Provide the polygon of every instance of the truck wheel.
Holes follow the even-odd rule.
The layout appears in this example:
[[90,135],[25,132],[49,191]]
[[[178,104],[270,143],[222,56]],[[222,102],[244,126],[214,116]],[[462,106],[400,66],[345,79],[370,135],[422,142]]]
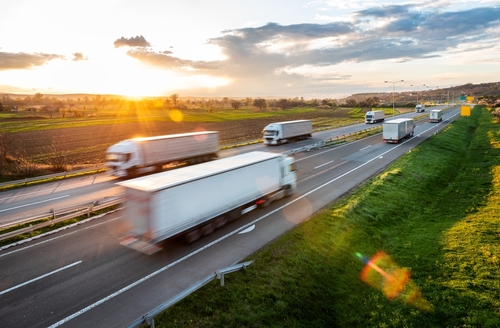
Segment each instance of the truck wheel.
[[268,197],[266,196],[261,199],[264,201],[259,204],[258,205],[259,208],[265,208],[269,206],[270,205],[270,201]]
[[199,229],[197,229],[190,232],[185,235],[185,239],[187,243],[191,243],[197,240],[201,237],[201,230]]
[[285,197],[290,197],[293,193],[292,189],[291,188],[287,188],[285,191]]
[[214,225],[212,222],[206,225],[201,228],[201,234],[204,236],[209,234],[213,232],[214,230]]
[[215,228],[218,228],[226,224],[228,220],[227,214],[216,219],[215,220],[214,222]]

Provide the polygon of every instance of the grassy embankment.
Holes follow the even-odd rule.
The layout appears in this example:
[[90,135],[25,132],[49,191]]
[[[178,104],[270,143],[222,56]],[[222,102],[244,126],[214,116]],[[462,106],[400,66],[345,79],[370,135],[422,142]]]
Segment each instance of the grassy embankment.
[[[487,109],[475,107],[470,118],[459,118],[442,133],[434,136],[399,159],[384,172],[288,233],[248,258],[255,261],[244,273],[234,273],[226,277],[224,288],[215,280],[155,319],[156,327],[500,327],[500,124],[495,124]],[[358,251],[369,258],[379,250],[386,251],[399,267],[411,269],[411,281],[419,290],[432,307],[430,311],[421,310],[397,298],[390,300],[381,292],[362,282],[359,275],[364,265],[355,255]]]

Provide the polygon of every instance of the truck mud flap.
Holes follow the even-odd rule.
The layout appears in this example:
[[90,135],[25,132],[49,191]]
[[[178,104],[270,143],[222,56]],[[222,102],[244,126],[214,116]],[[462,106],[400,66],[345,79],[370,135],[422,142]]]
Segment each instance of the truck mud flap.
[[162,248],[157,246],[138,239],[132,236],[125,236],[121,238],[120,239],[120,243],[121,245],[148,255],[151,255],[161,250],[162,250]]

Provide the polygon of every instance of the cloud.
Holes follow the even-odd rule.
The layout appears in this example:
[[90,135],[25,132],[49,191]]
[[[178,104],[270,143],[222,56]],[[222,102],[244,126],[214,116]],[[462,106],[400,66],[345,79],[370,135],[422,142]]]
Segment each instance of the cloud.
[[71,60],[76,61],[88,60],[87,56],[86,58],[81,52],[79,53],[73,53],[72,56],[73,54],[73,59]]
[[142,35],[140,36],[132,37],[128,39],[121,37],[121,38],[114,41],[114,44],[115,48],[122,47],[122,46],[135,47],[149,47],[150,43],[146,41],[146,40]]
[[345,63],[355,63],[381,61],[390,61],[394,63],[407,63],[415,60],[439,57],[446,53],[452,53],[471,42],[478,50],[500,41],[497,28],[500,22],[500,8],[495,6],[477,8],[459,11],[452,11],[441,2],[440,8],[411,4],[376,6],[354,12],[350,21],[337,21],[324,24],[315,24],[311,23],[284,25],[269,23],[259,27],[248,27],[225,30],[221,32],[221,36],[208,39],[207,43],[218,47],[226,59],[219,61],[193,61],[174,56],[171,51],[154,52],[150,50],[134,48],[128,51],[128,55],[142,62],[157,67],[182,71],[187,75],[197,75],[199,70],[214,77],[236,77],[232,80],[231,91],[244,93],[251,89],[257,94],[268,91],[271,84],[276,93],[290,94],[297,90],[312,90],[321,85],[327,85],[336,80],[351,79],[351,74],[329,75],[311,74],[302,68],[327,68],[333,71],[336,66]]
[[155,52],[139,49],[141,50],[129,50],[127,53],[129,56],[149,65],[165,69],[192,69],[196,70],[207,69],[215,69],[219,67],[219,62],[194,61],[181,59],[170,55],[173,52],[169,51]]
[[0,52],[0,70],[23,69],[29,69],[37,66],[41,66],[52,60],[57,59],[65,59],[65,57],[60,55],[52,54],[35,53],[31,54],[27,53],[16,53]]

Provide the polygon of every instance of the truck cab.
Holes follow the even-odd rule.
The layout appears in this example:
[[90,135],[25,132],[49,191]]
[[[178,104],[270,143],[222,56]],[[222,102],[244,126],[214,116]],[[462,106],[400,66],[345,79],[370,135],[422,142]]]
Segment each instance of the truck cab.
[[126,177],[129,175],[128,172],[141,164],[139,150],[136,143],[132,142],[129,140],[125,140],[109,147],[106,153],[106,167],[110,170],[110,174],[120,177]]
[[283,139],[283,130],[282,125],[276,124],[269,124],[264,128],[263,132],[264,144],[277,145],[279,144],[281,139]]
[[420,112],[424,112],[425,110],[425,105],[423,104],[417,104],[415,108],[415,112],[419,113]]

